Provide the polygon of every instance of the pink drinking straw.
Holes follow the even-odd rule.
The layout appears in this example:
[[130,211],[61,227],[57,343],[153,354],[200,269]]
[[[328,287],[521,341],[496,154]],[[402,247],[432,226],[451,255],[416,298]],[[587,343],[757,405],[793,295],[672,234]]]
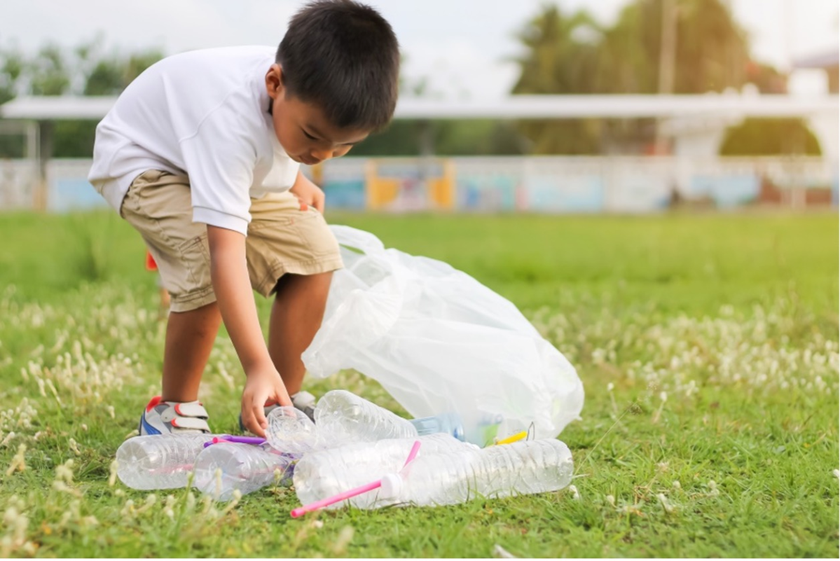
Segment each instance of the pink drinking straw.
[[[361,494],[381,487],[382,480],[380,480],[370,483],[306,505],[297,508],[291,511],[291,518],[298,518],[304,514],[356,496]],[[421,444],[420,440],[415,442],[411,450],[403,467],[404,470],[416,457],[419,451]]]

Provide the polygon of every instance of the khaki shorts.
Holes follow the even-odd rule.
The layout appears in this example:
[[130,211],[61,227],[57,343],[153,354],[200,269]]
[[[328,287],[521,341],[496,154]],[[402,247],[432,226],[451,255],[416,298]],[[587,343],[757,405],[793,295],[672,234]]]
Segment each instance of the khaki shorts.
[[[149,170],[137,177],[130,187],[120,209],[121,216],[140,232],[157,264],[163,286],[171,294],[171,311],[186,312],[217,301],[210,280],[210,256],[206,224],[193,222],[189,178],[155,170]],[[271,295],[279,279],[286,273],[310,275],[333,271],[343,267],[337,242],[321,214],[316,210],[301,203],[289,192],[280,194],[271,194],[259,199],[252,199],[250,211],[252,217],[246,240],[247,264],[252,288],[267,298]]]

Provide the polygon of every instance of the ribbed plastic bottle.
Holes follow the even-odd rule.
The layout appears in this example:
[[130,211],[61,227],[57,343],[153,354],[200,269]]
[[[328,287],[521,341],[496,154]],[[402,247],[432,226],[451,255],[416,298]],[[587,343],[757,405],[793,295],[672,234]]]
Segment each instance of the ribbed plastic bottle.
[[[305,505],[380,479],[386,474],[399,471],[403,466],[413,445],[418,440],[422,443],[417,457],[433,456],[444,452],[459,453],[468,453],[478,449],[473,445],[461,442],[448,434],[438,433],[432,435],[403,439],[386,439],[373,442],[357,442],[338,447],[312,452],[303,456],[296,465],[293,479],[296,492],[301,503]],[[359,508],[370,508],[368,505],[376,501],[377,492],[374,491],[353,499],[353,504],[366,505]],[[339,508],[344,503],[340,503],[329,508]]]
[[[401,466],[390,465],[389,473],[372,473],[367,482],[375,480],[374,475],[383,479],[383,487],[333,506],[342,506],[348,502],[358,508],[377,508],[398,504],[412,504],[418,506],[458,504],[479,497],[495,498],[518,494],[529,494],[553,491],[564,488],[570,483],[573,472],[573,464],[570,451],[564,443],[550,439],[491,446],[484,449],[450,449],[428,454],[420,454],[402,475],[398,475]],[[301,460],[297,467],[294,479],[298,497],[304,505],[358,486],[358,480],[365,478],[350,471],[334,473],[331,477],[324,477],[325,469],[301,468],[306,460],[315,461],[314,454]]]
[[319,435],[327,435],[335,443],[362,441],[370,442],[383,439],[409,438],[418,436],[417,431],[412,423],[381,407],[350,392],[343,390],[334,390],[325,394],[319,401],[315,410],[315,424]]
[[187,435],[157,435],[139,436],[128,439],[118,448],[116,455],[118,477],[124,484],[133,489],[145,490],[179,488],[187,485],[189,473],[193,470],[195,459],[203,449],[205,443],[212,439],[214,435],[198,434]]
[[256,491],[273,483],[279,470],[280,482],[290,480],[295,458],[260,446],[238,443],[218,443],[206,447],[198,456],[195,462],[195,473],[194,486],[202,492],[219,501],[228,501],[232,499],[234,490],[239,490],[243,495]]
[[532,494],[559,490],[570,484],[573,473],[573,463],[571,452],[563,442],[553,439],[544,439],[532,441],[522,441],[504,445],[493,446],[467,454],[445,453],[429,457],[418,457],[409,468],[407,476],[393,481],[389,504],[410,503],[419,506],[458,504],[479,497],[496,498],[522,494]]

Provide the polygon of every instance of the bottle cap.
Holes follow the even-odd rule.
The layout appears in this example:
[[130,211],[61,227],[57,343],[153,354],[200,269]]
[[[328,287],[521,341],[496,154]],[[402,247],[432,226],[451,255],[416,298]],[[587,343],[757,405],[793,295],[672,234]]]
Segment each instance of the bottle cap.
[[380,498],[387,500],[390,500],[398,497],[401,492],[402,483],[403,481],[401,475],[394,473],[388,473],[381,480]]
[[454,428],[452,432],[452,436],[462,442],[465,440],[465,435],[463,427],[460,423],[454,427]]

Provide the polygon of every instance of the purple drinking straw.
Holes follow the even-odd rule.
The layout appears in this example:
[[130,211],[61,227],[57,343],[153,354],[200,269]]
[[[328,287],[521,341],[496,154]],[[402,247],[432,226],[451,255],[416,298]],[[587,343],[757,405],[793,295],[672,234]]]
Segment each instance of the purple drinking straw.
[[260,437],[237,436],[224,434],[215,437],[210,441],[204,443],[205,448],[215,444],[224,442],[241,443],[253,445],[261,445],[265,443],[267,439]]

